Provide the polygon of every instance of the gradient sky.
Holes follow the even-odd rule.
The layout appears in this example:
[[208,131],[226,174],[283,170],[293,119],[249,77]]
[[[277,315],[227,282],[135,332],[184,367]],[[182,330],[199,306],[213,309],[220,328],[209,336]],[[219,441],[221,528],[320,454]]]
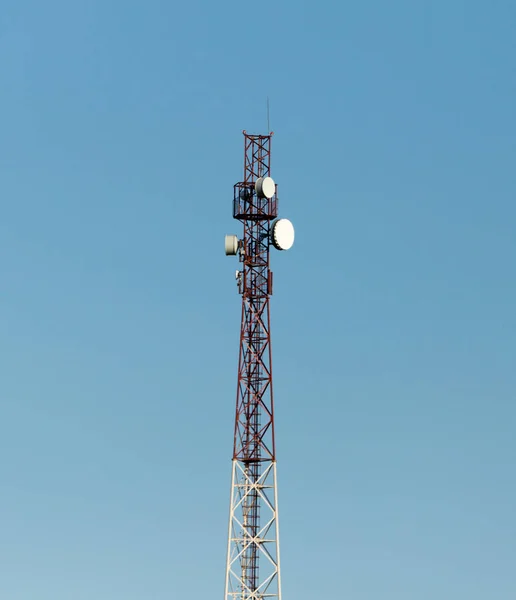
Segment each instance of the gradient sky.
[[279,185],[280,213],[296,223],[296,246],[288,253],[274,253],[275,292],[272,307],[284,599],[423,600],[513,600],[516,596],[516,272],[516,5],[510,0],[402,0],[358,2],[226,1],[3,0],[0,9],[0,340],[0,598],[7,600],[222,600],[223,591],[240,309],[234,278],[236,260],[224,257],[223,235],[240,231],[231,214],[232,185],[242,177],[243,131],[266,133],[266,97],[270,95],[273,138],[272,173]]

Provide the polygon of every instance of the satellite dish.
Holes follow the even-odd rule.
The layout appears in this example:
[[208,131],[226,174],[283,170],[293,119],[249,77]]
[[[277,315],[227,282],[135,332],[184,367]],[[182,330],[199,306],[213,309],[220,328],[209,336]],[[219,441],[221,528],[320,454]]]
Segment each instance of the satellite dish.
[[239,196],[240,200],[247,201],[252,197],[252,189],[246,188],[240,189]]
[[272,224],[271,241],[275,248],[279,250],[287,250],[291,248],[294,242],[295,237],[295,233],[293,225],[289,219],[278,219]]
[[262,177],[257,179],[255,185],[255,190],[259,198],[265,198],[270,199],[274,196],[276,188],[274,180],[270,177]]
[[233,256],[237,254],[238,248],[238,237],[235,235],[225,235],[225,254],[228,256]]

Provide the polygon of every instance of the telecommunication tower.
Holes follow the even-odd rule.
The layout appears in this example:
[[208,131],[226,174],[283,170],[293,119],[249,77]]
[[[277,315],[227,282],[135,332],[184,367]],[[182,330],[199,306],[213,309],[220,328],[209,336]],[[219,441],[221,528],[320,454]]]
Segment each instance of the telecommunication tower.
[[271,246],[279,250],[288,250],[294,243],[294,227],[288,219],[277,219],[278,211],[277,187],[270,175],[272,133],[265,135],[249,135],[244,130],[244,180],[234,185],[233,217],[243,224],[243,238],[228,234],[225,239],[225,255],[237,256],[241,267],[236,272],[238,290],[242,297],[242,307],[233,456],[225,593],[225,600],[261,600],[265,598],[281,599],[280,557],[276,474],[276,463],[269,298],[272,294],[273,276],[269,263]]

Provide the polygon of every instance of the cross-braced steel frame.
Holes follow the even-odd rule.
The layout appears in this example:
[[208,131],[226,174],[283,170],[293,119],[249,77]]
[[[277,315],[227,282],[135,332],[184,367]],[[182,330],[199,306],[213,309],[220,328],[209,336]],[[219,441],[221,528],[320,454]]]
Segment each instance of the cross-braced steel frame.
[[243,223],[244,232],[239,255],[242,266],[239,288],[242,298],[242,312],[236,408],[225,596],[225,600],[259,600],[265,598],[281,598],[279,537],[276,476],[269,299],[272,292],[272,273],[269,267],[270,230],[272,221],[277,215],[277,197],[260,198],[254,189],[257,178],[270,176],[271,135],[249,135],[244,131],[245,147],[244,158],[244,180],[234,186],[233,217]]

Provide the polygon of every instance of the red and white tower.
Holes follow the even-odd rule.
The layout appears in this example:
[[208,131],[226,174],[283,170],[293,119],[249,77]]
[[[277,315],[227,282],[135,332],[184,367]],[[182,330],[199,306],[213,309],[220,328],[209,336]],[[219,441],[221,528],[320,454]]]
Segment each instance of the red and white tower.
[[277,187],[270,175],[272,133],[268,135],[249,135],[244,131],[245,146],[244,157],[244,180],[234,185],[233,217],[243,224],[243,238],[229,234],[225,240],[226,255],[238,256],[240,268],[236,273],[238,289],[242,297],[242,310],[234,439],[225,595],[225,600],[260,600],[264,598],[281,599],[280,557],[276,476],[276,462],[269,298],[272,293],[273,280],[269,252],[271,245],[279,250],[288,250],[294,242],[294,228],[288,219],[277,219],[278,210]]

